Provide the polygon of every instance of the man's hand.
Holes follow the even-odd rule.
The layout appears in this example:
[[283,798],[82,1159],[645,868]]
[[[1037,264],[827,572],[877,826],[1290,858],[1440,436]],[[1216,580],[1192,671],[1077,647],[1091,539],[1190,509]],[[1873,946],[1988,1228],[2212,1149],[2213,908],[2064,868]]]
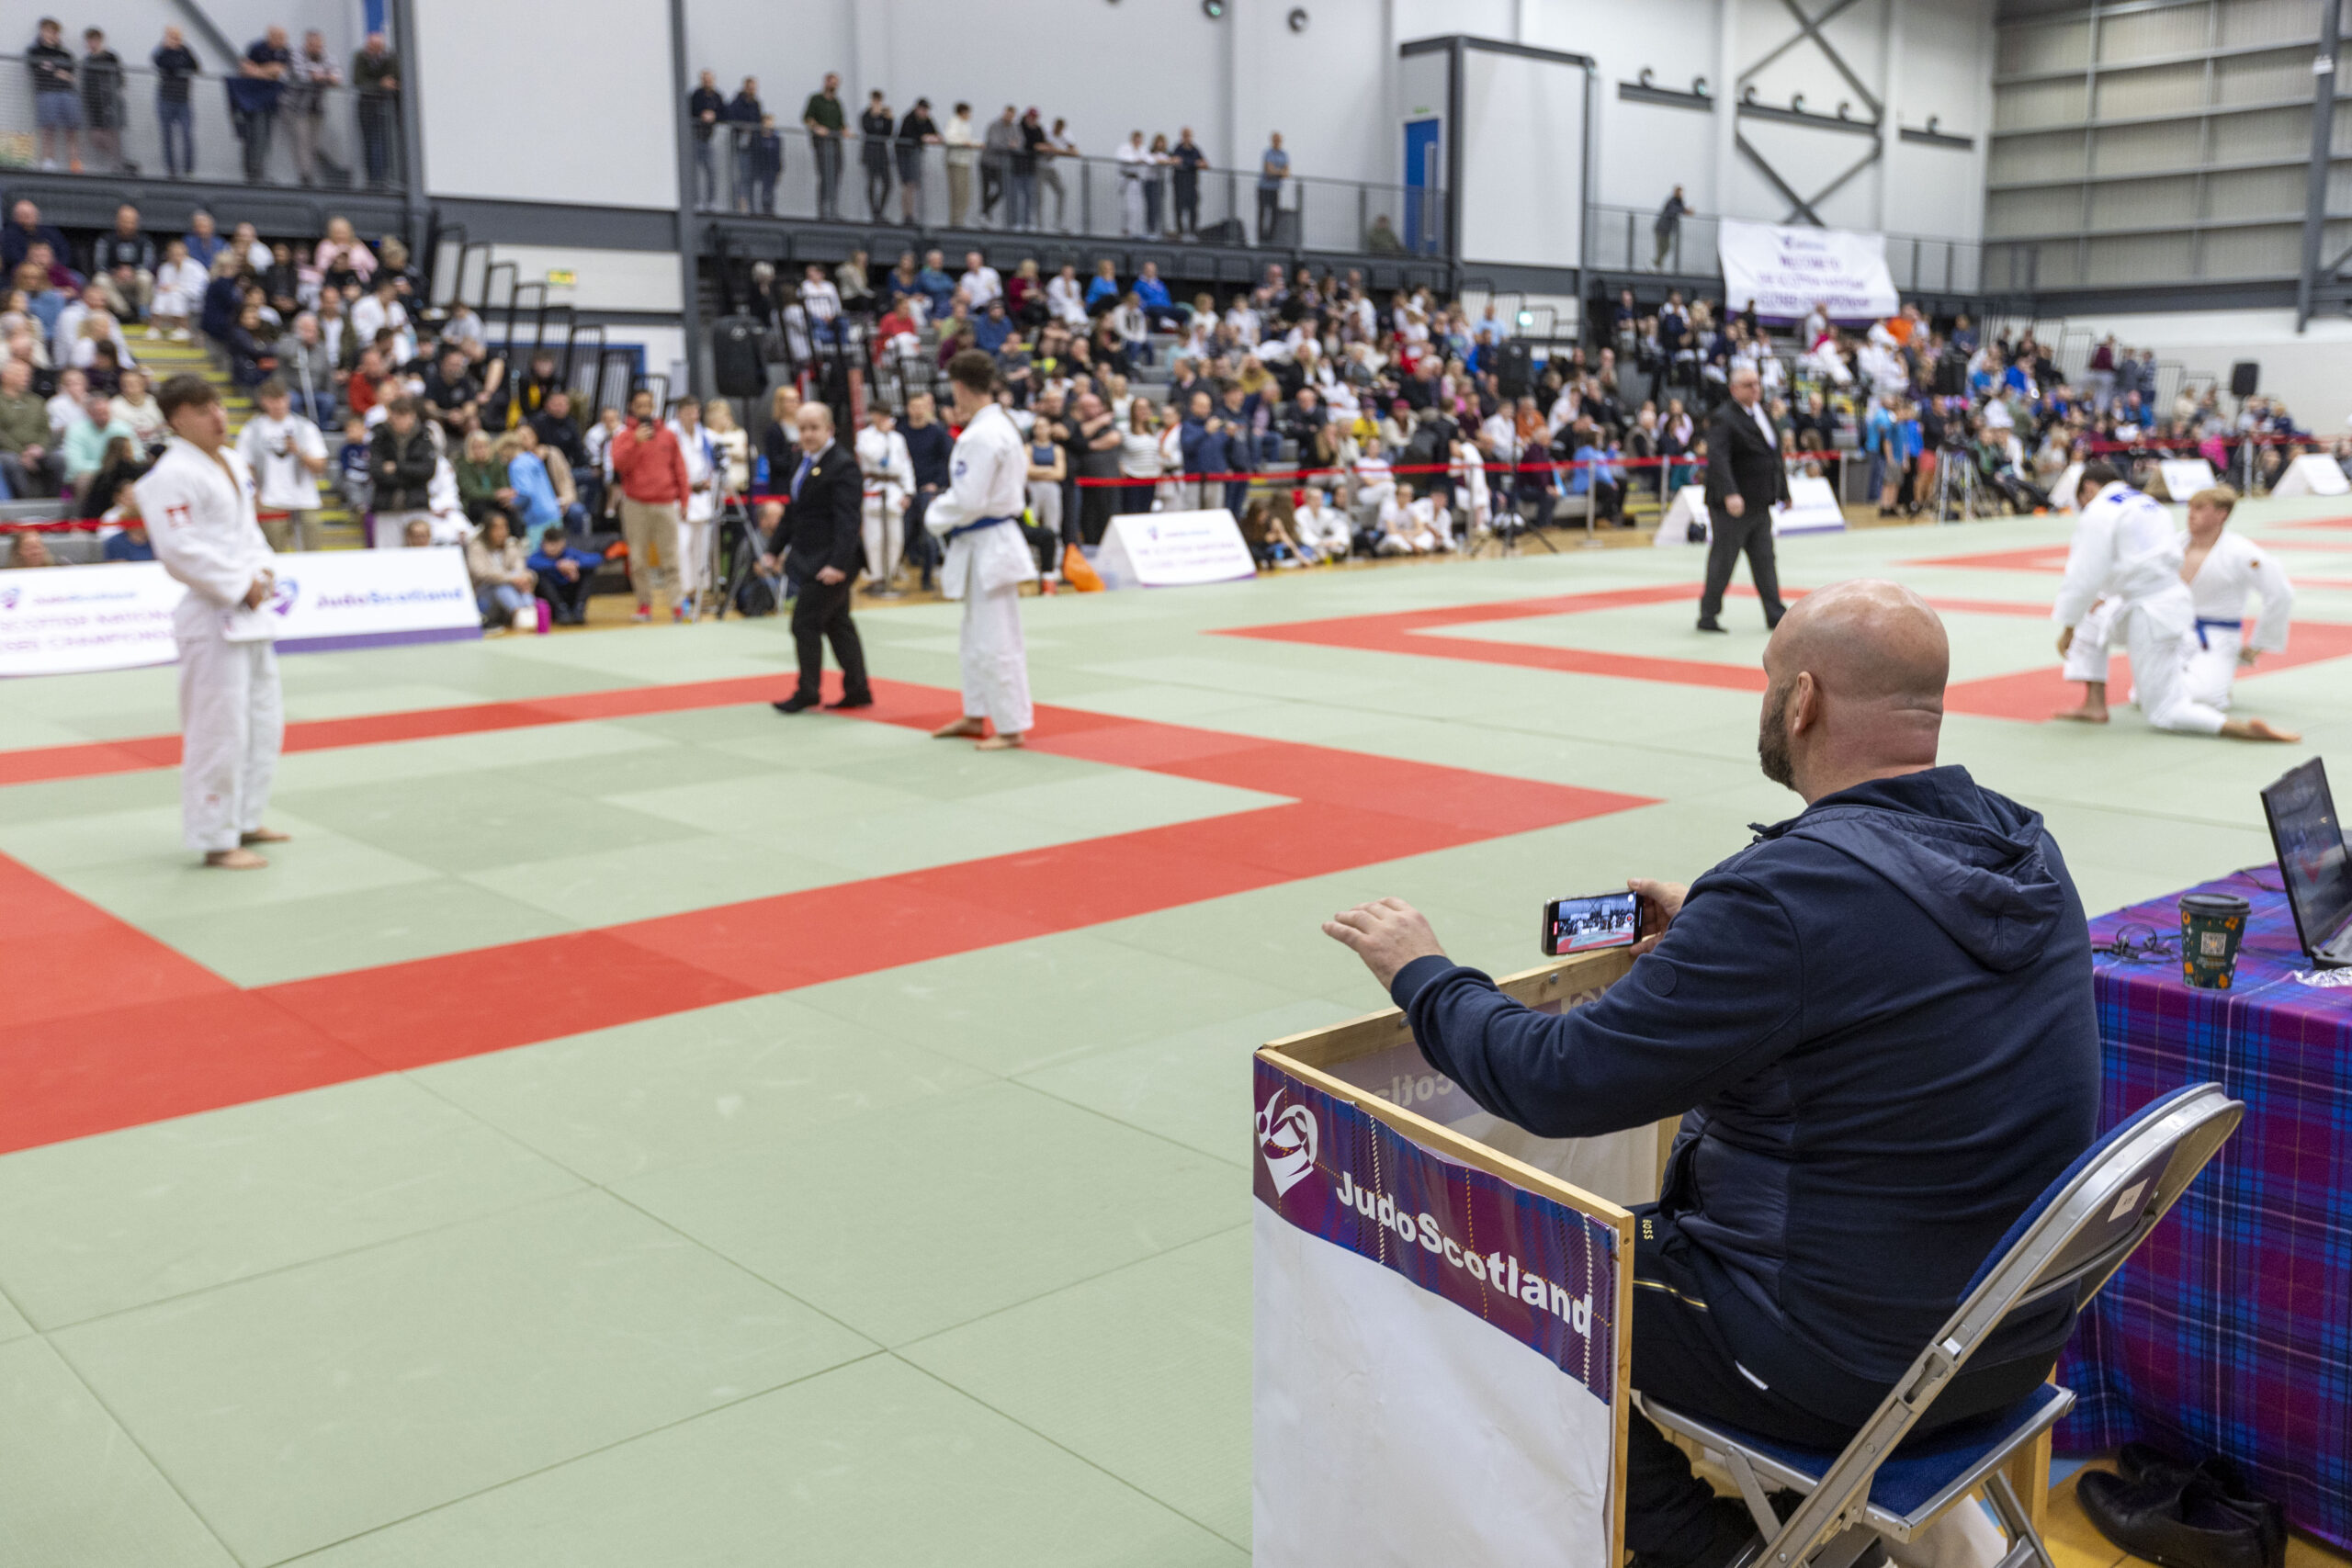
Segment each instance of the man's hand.
[[569,581],[578,581],[580,575],[580,569],[577,562],[567,558],[556,562],[558,572]]
[[779,570],[777,558],[772,554],[763,554],[758,558],[758,571],[763,576],[775,576]]
[[265,572],[254,580],[243,598],[243,604],[248,608],[257,609],[269,596],[275,581],[270,573]]
[[2057,652],[2063,657],[2068,653],[2075,636],[2075,627],[2069,626],[2063,629],[2056,642]]
[[1725,512],[1731,516],[1736,518],[1744,515],[1745,508],[1744,497],[1736,492],[1728,495],[1724,503]]
[[1355,951],[1385,991],[1406,964],[1421,956],[1445,956],[1426,918],[1401,899],[1387,897],[1344,911],[1323,924],[1323,932]]
[[2260,656],[2260,650],[2250,648],[2242,648],[2238,656],[2238,663],[2243,667],[2252,667],[2256,665]]
[[822,584],[831,585],[838,584],[845,580],[845,573],[839,569],[828,566],[820,570],[816,575],[816,581]]
[[1644,907],[1639,926],[1646,934],[1631,948],[1632,954],[1637,957],[1656,947],[1682,906],[1688,892],[1687,886],[1654,880],[1635,878],[1628,880],[1627,888],[1634,893]]

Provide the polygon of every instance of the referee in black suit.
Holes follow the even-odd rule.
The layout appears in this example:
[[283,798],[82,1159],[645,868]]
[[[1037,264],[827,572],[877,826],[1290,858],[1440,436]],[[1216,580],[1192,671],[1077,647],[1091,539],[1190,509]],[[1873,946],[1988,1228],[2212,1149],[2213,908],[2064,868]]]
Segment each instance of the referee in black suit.
[[1713,536],[1697,629],[1723,633],[1718,618],[1737,557],[1744,549],[1769,627],[1777,625],[1785,610],[1778,588],[1771,512],[1773,504],[1788,502],[1790,492],[1777,433],[1761,400],[1759,378],[1755,368],[1736,367],[1730,378],[1730,400],[1717,409],[1707,429],[1708,456],[1705,490]]
[[774,575],[780,553],[784,573],[800,585],[791,621],[798,661],[798,683],[794,696],[771,705],[783,714],[797,714],[819,705],[824,645],[829,639],[842,673],[842,697],[829,707],[855,708],[873,705],[860,638],[850,615],[854,583],[864,563],[861,521],[864,480],[855,457],[836,441],[831,408],[813,400],[801,405],[797,421],[797,444],[802,455],[788,480],[789,502],[760,563],[763,573]]

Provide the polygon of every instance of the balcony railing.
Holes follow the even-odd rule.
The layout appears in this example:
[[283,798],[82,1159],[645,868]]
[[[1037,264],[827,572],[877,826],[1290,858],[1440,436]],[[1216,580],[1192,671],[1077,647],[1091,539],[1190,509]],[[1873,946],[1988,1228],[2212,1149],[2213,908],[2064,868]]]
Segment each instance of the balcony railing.
[[[1656,210],[1596,205],[1588,209],[1585,265],[1593,270],[1705,276],[1719,275],[1718,220],[1713,215],[1686,214],[1661,245],[1656,231]],[[1905,294],[1927,292],[1976,293],[1981,282],[1983,246],[1974,242],[1889,233],[1885,236],[1888,265],[1895,288]]]
[[[74,119],[73,152],[86,175],[116,174],[219,183],[398,190],[404,183],[399,101],[395,96],[359,92],[348,86],[282,85],[276,110],[262,115],[234,109],[228,84],[235,79],[210,71],[189,81],[184,117],[161,97],[162,80],[151,69],[126,67],[118,92],[101,98],[77,85],[70,117],[52,109],[47,118]],[[0,55],[0,171],[44,168],[43,111],[23,55]],[[51,130],[49,163],[60,173],[70,168],[63,133]],[[108,117],[117,120],[112,129],[99,129],[91,122]],[[111,106],[112,117],[96,112]]]
[[1039,157],[1034,175],[1013,174],[1011,158],[931,143],[906,149],[850,134],[819,141],[801,127],[778,128],[776,145],[763,151],[755,127],[723,121],[693,141],[694,205],[702,211],[935,229],[991,230],[1109,240],[1217,243],[1271,249],[1440,256],[1445,254],[1442,191],[1294,175],[1264,189],[1255,169],[1203,169],[1187,187],[1171,166],[1136,172],[1114,159],[1084,156]]

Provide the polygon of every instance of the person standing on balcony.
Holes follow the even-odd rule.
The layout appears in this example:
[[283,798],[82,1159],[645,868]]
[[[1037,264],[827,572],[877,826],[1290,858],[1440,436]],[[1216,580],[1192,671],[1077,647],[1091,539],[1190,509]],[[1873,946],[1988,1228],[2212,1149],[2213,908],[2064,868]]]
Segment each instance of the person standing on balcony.
[[122,63],[118,54],[107,46],[103,30],[93,26],[85,30],[85,53],[79,63],[84,118],[93,160],[101,170],[135,174],[135,167],[122,162],[120,135],[124,123]]
[[382,32],[370,32],[354,60],[349,78],[358,93],[357,107],[367,181],[371,189],[386,186],[392,165],[391,144],[397,123],[397,99],[400,70],[397,56],[388,48]]
[[1150,164],[1150,155],[1146,147],[1143,130],[1132,130],[1129,141],[1119,146],[1115,154],[1119,175],[1120,208],[1120,233],[1123,238],[1148,232],[1146,227],[1146,206],[1143,183]]
[[187,177],[193,173],[192,108],[190,103],[190,81],[201,73],[200,61],[187,46],[183,33],[177,26],[167,26],[150,61],[157,75],[155,107],[168,178]]
[[[1058,232],[1070,232],[1066,219],[1067,191],[1060,173],[1055,164],[1062,158],[1078,159],[1080,152],[1067,133],[1067,119],[1057,118],[1040,152],[1040,178],[1043,187],[1052,193],[1056,206],[1054,227]],[[1082,180],[1084,176],[1081,170],[1077,176]],[[1042,228],[1041,210],[1037,217]]]
[[[728,103],[723,118],[728,122],[730,143],[732,186],[730,206],[738,212],[752,210],[752,197],[758,183],[754,145],[760,125],[766,117],[755,77],[745,76],[737,95]],[[772,183],[766,210],[773,212]]]
[[699,73],[697,85],[689,96],[685,108],[689,117],[700,204],[707,208],[715,204],[717,196],[713,145],[718,122],[727,115],[727,100],[717,89],[714,71],[704,69]]
[[1000,117],[990,122],[985,132],[985,150],[980,160],[981,184],[981,221],[985,223],[991,221],[1005,192],[1012,154],[1023,144],[1015,106],[1008,104]]
[[895,150],[904,224],[910,227],[918,226],[923,220],[924,147],[937,144],[942,141],[927,98],[918,98],[897,126]]
[[1257,225],[1259,244],[1272,244],[1273,240],[1283,186],[1290,168],[1289,155],[1283,151],[1282,134],[1276,130],[1271,134],[1269,146],[1262,155],[1257,192]]
[[1680,220],[1689,210],[1681,186],[1676,185],[1654,222],[1655,251],[1653,269],[1662,271],[1670,253],[1676,249],[1679,243]]
[[951,228],[964,228],[969,213],[972,192],[972,175],[982,141],[973,124],[971,106],[966,102],[957,102],[942,139],[946,148],[944,162],[948,185]]
[[1198,230],[1200,174],[1209,162],[1195,141],[1192,129],[1188,126],[1182,128],[1179,140],[1170,156],[1173,168],[1173,227],[1180,236],[1196,233]]
[[1038,108],[1033,105],[1019,120],[1016,145],[1012,154],[1012,204],[1009,226],[1016,230],[1034,231],[1039,228],[1038,183],[1040,165],[1048,161],[1044,152],[1048,141]]
[[840,76],[831,72],[824,78],[820,90],[810,96],[804,107],[803,122],[811,141],[819,187],[818,217],[827,220],[839,220],[839,189],[842,169],[842,141],[846,125],[843,108],[839,97]]
[[763,215],[774,215],[775,210],[775,189],[784,164],[784,146],[773,115],[764,115],[747,141],[748,171],[755,210]]
[[230,88],[234,121],[244,144],[243,170],[248,184],[261,184],[266,181],[268,157],[293,58],[284,27],[273,26],[246,50]]
[[53,172],[57,167],[57,146],[62,140],[68,171],[80,174],[79,133],[82,127],[82,101],[77,89],[75,59],[63,45],[62,24],[53,17],[42,17],[38,26],[36,41],[26,50],[26,62],[32,77],[41,168]]
[[871,221],[883,222],[891,189],[892,159],[891,147],[897,123],[882,91],[876,89],[870,94],[869,104],[860,118],[861,160]]
[[315,186],[323,139],[328,91],[342,87],[345,76],[328,54],[323,34],[315,28],[306,32],[302,51],[291,62],[289,88],[285,106],[289,118],[294,160],[299,181],[304,186]]

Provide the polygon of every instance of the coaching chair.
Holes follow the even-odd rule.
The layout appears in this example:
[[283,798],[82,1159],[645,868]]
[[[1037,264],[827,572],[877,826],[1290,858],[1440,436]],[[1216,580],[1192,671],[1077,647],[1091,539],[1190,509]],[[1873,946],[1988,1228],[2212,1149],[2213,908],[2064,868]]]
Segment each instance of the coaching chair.
[[[1907,1444],[1904,1440],[1948,1383],[2009,1314],[2065,1291],[2079,1312],[2146,1237],[2239,1122],[2245,1109],[2214,1083],[2182,1089],[2150,1104],[2085,1153],[2012,1224],[1967,1287],[1960,1307],[1843,1451],[1814,1450],[1770,1439],[1644,1400],[1641,1406],[1657,1426],[1723,1456],[1765,1540],[1757,1568],[1848,1568],[1880,1539],[1906,1543],[1984,1484],[2010,1544],[1998,1568],[2054,1568],[2002,1467],[2072,1407],[2073,1393],[2047,1383],[2006,1411],[1974,1418]],[[1767,1487],[1792,1488],[1804,1498],[1785,1522],[1771,1508]]]

